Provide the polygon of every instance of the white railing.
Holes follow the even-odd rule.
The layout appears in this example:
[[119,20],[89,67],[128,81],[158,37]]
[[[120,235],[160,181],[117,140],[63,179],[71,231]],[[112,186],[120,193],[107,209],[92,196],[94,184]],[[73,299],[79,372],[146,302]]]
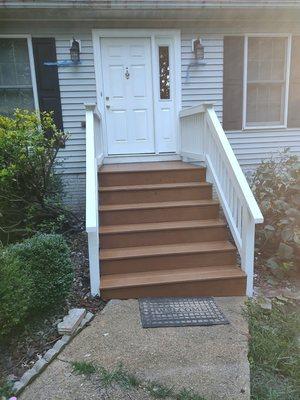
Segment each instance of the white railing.
[[100,293],[100,274],[99,251],[99,213],[98,184],[98,168],[102,165],[104,156],[103,155],[102,129],[101,115],[96,104],[85,104],[86,114],[86,231],[88,235],[89,270],[90,274],[90,278],[91,294],[94,296]]
[[212,182],[217,192],[230,229],[241,258],[241,266],[247,276],[247,295],[252,296],[253,290],[254,249],[255,241],[255,224],[263,222],[263,216],[233,151],[212,105],[206,103],[198,106],[189,108],[180,112],[181,138],[181,155],[184,160],[204,161],[206,165],[208,174],[208,180]]

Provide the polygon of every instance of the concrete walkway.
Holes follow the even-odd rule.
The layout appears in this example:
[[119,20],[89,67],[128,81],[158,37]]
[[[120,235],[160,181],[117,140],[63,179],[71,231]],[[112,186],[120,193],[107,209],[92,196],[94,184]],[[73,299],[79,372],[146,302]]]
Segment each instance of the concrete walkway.
[[[120,388],[114,388],[111,393],[103,392],[94,381],[72,373],[70,362],[75,361],[94,362],[109,369],[122,362],[125,369],[135,374],[142,379],[157,381],[177,390],[183,388],[192,389],[208,400],[246,400],[250,400],[249,369],[247,357],[248,348],[247,343],[248,332],[247,324],[241,314],[244,298],[218,298],[217,302],[231,323],[223,326],[142,329],[141,325],[137,300],[119,301],[111,301],[93,321],[91,325],[82,331],[59,356],[23,393],[19,398],[23,400],[43,399],[48,400],[122,399],[128,398]],[[150,398],[143,393],[135,392],[129,398],[142,400]]]

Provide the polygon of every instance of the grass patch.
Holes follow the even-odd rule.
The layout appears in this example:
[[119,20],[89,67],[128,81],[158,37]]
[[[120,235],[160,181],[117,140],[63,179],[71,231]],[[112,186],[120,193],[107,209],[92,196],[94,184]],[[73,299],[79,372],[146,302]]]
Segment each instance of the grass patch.
[[182,389],[178,394],[176,398],[176,400],[205,400],[203,397],[193,391],[194,390]]
[[252,400],[294,400],[300,398],[300,355],[299,346],[300,318],[299,307],[294,303],[290,302],[284,303],[277,301],[273,301],[272,306],[272,310],[265,310],[253,301],[249,301],[246,310],[246,315],[249,323],[250,339],[248,356],[251,370],[251,396]]
[[93,364],[84,362],[77,362],[72,364],[74,372],[88,376],[95,373],[99,378],[101,385],[106,388],[116,385],[127,390],[142,390],[147,393],[152,397],[156,399],[188,400],[205,400],[203,397],[189,389],[184,389],[177,393],[171,388],[154,381],[142,381],[135,375],[127,371],[121,363],[116,368],[109,370],[101,366],[97,366]]
[[93,364],[85,362],[74,362],[72,363],[73,371],[76,372],[78,374],[88,375],[92,374],[96,372],[96,368]]
[[148,382],[146,386],[146,391],[153,397],[157,399],[164,399],[168,397],[171,397],[173,393],[172,389],[165,386],[159,383],[155,382]]
[[102,367],[98,367],[98,371],[101,383],[105,387],[111,386],[113,384],[117,384],[122,387],[126,389],[131,389],[138,388],[140,384],[140,382],[137,377],[132,374],[128,372],[124,369],[122,364],[119,364],[114,370],[110,371]]

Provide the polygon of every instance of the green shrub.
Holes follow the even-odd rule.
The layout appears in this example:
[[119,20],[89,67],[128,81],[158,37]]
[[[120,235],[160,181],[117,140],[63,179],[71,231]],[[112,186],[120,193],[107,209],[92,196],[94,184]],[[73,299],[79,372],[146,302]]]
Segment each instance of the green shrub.
[[262,258],[263,263],[269,267],[274,271],[287,271],[291,268],[295,267],[299,262],[300,250],[300,212],[299,208],[300,200],[300,162],[297,156],[293,156],[284,151],[278,160],[271,159],[271,160],[261,163],[254,174],[252,184],[252,188],[260,206],[264,217],[264,224],[257,227],[257,238],[256,242],[258,255]]
[[62,185],[58,175],[53,173],[57,162],[57,155],[60,147],[65,144],[67,136],[56,128],[51,113],[41,113],[40,117],[34,112],[16,110],[12,119],[0,115],[0,240],[6,243],[19,240],[40,231],[52,232],[56,231],[60,232],[67,228],[73,215],[63,206],[62,197]]
[[35,316],[44,310],[61,304],[68,294],[73,280],[73,270],[68,246],[62,235],[52,234],[38,234],[20,243],[11,245],[2,250],[0,261],[0,274],[1,278],[0,289],[0,324],[2,333],[6,334],[11,329],[25,323],[27,318]]
[[1,330],[0,334],[5,334],[9,332],[11,328],[18,325],[23,322],[26,317],[27,317],[31,302],[31,298],[33,291],[33,282],[30,276],[24,268],[20,260],[16,257],[13,248],[9,247],[6,249],[1,251],[0,256],[0,324]]

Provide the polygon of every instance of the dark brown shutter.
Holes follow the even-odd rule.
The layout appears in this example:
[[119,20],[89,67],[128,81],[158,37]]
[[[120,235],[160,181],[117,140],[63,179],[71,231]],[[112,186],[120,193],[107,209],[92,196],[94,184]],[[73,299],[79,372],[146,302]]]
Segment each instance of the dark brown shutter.
[[54,111],[54,121],[59,129],[63,130],[62,114],[60,94],[59,85],[58,70],[57,66],[47,66],[43,64],[46,62],[57,62],[56,53],[55,38],[32,38],[35,66],[39,103],[40,111]]
[[244,37],[240,36],[226,36],[224,39],[224,55],[223,78],[223,128],[226,130],[242,130],[243,99],[243,82],[244,60]]
[[291,128],[296,127],[300,127],[300,36],[292,36],[291,57],[291,65],[289,87],[289,92],[288,115],[288,127]]

